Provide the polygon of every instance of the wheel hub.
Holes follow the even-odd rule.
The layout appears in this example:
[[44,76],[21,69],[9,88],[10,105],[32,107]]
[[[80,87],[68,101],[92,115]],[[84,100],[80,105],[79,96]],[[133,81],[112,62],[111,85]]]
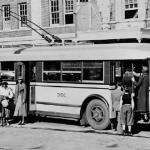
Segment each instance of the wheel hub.
[[99,122],[102,120],[103,120],[104,116],[103,117],[103,112],[100,107],[94,107],[91,111],[92,118],[96,121]]

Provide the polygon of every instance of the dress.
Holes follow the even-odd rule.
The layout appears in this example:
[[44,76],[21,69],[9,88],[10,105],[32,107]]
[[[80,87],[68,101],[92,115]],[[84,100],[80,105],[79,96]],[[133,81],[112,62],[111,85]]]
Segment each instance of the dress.
[[25,116],[23,117],[27,116],[26,103],[26,87],[24,83],[20,84],[21,85],[18,84],[16,85],[15,96],[16,105],[14,113],[14,116]]
[[148,111],[148,105],[149,107],[148,101],[149,93],[148,95],[149,89],[149,79],[148,74],[144,73],[146,74],[144,74],[140,77],[138,82],[134,82],[134,84],[136,87],[138,91],[137,97],[136,106],[135,110],[139,112],[144,112]]

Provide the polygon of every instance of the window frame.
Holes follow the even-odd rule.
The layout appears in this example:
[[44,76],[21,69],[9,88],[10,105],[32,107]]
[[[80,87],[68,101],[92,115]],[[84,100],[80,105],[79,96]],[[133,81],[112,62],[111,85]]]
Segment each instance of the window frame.
[[[27,24],[28,14],[27,2],[21,2],[23,3],[19,3],[18,6],[18,10],[20,18],[22,20],[22,17],[24,18],[24,16]],[[19,28],[23,29],[21,28],[27,28],[27,26],[23,23],[22,22],[22,21],[20,21],[19,19]],[[23,6],[23,10],[21,10],[21,6]],[[21,12],[22,12],[22,13],[21,14]],[[23,15],[22,14],[23,12]]]
[[[139,19],[139,13],[138,10],[139,12],[139,7],[138,0],[124,0],[124,19],[127,20],[135,20]],[[137,17],[133,18],[135,17],[130,18],[126,18],[126,11],[132,11],[133,10],[137,10]],[[132,9],[131,7],[130,9],[130,5],[133,5]],[[137,4],[136,8],[135,5],[135,4]],[[126,6],[129,6],[127,9]],[[131,3],[131,1],[132,1],[132,2]]]
[[[11,28],[11,22],[10,9],[10,4],[6,5],[2,5],[3,14],[2,12],[3,18],[3,30],[10,30]],[[6,24],[9,24],[9,27],[6,26]],[[5,16],[7,13],[8,16],[7,17]],[[7,8],[8,8],[9,9],[7,9]],[[6,13],[5,11],[6,10]],[[6,20],[7,19],[9,20]],[[6,9],[5,9],[5,8],[6,8]]]
[[[104,69],[105,71],[105,64],[104,66],[105,62],[104,61],[100,61],[102,64],[103,78],[102,76],[103,80],[83,80],[83,63],[86,61],[74,61],[76,62],[80,62],[81,64],[81,71],[64,71],[63,72],[62,63],[67,62],[72,62],[71,60],[69,61],[57,61],[60,62],[60,70],[58,71],[59,70],[55,71],[44,71],[44,62],[57,62],[55,61],[43,61],[42,64],[42,82],[49,82],[47,83],[52,82],[65,83],[63,82],[68,83],[104,83],[105,78],[104,73],[105,75]],[[63,81],[62,77],[63,75],[63,73],[79,73],[81,72],[81,80],[79,81]],[[56,73],[60,73],[60,80],[50,80],[48,81],[44,80],[44,72],[51,72],[49,73],[53,72]],[[89,60],[89,62],[95,62],[95,60]],[[96,62],[99,62],[99,60],[96,60]]]
[[89,2],[89,0],[78,0],[81,2]]
[[[60,24],[60,13],[59,0],[49,0],[49,11],[50,17],[49,15],[50,19],[50,26],[59,26]],[[54,16],[57,18],[53,18],[53,15],[54,14],[59,16]],[[53,11],[54,9],[58,9],[56,10],[52,12],[52,9],[53,7]],[[56,4],[57,2],[57,6],[54,6],[54,4]],[[53,23],[53,19],[55,20],[55,23]],[[52,7],[52,2],[53,2],[53,6]],[[57,22],[58,20],[58,24]]]
[[[82,61],[61,61],[61,67],[62,71],[61,69],[61,75],[62,77],[61,78],[62,80],[60,81],[65,82],[70,82],[81,83],[82,81]],[[65,73],[66,74],[80,74],[81,77],[80,78],[78,81],[67,81],[63,80],[63,74]],[[79,65],[79,67],[71,67],[71,69],[74,68],[78,68],[79,70],[62,70],[67,68],[68,67],[64,67],[65,62],[66,63],[74,64],[72,63],[76,64],[75,63]]]
[[[72,0],[64,0],[64,25],[73,25],[74,23],[74,1]],[[66,15],[72,15],[73,19],[73,23],[66,23]],[[67,5],[68,1],[70,5]]]
[[[99,61],[101,62],[102,62],[103,69],[102,67],[103,71],[103,80],[84,80],[83,77],[82,77],[82,83],[104,83],[105,74],[104,73],[105,68],[103,67],[105,67],[104,63],[105,65],[104,61]],[[82,66],[82,76],[83,76],[83,70],[84,68],[82,64]],[[94,61],[93,59],[92,62]],[[96,61],[98,62],[99,60]],[[84,61],[83,60],[83,62],[84,62]]]
[[[61,61],[60,64],[60,70],[48,71],[44,71],[44,62],[57,62],[55,61],[43,61],[42,64],[42,82],[61,82],[61,77],[62,79],[61,74],[61,69],[62,71],[61,66]],[[60,73],[60,80],[56,80],[46,81],[44,79],[44,72],[49,73],[47,72],[54,73]],[[59,62],[59,61],[58,60],[58,62]]]

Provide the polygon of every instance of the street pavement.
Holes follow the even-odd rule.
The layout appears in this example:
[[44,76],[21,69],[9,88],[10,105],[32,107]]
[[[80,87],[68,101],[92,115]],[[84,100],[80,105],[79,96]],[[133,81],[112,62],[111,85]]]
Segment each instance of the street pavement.
[[132,136],[126,136],[118,135],[117,132],[109,129],[100,131],[94,130],[90,127],[82,128],[77,121],[70,120],[54,119],[46,119],[33,122],[29,122],[24,125],[19,125],[16,123],[14,123],[9,126],[4,127],[0,127],[0,150],[113,150],[111,149],[118,150],[150,150],[150,126],[147,122],[147,124],[140,123],[138,132]]
[[[69,120],[53,119],[49,119],[45,120],[44,118],[44,121],[38,121],[30,123],[26,123],[25,125],[11,124],[10,127],[21,128],[39,129],[47,130],[60,131],[74,132],[91,133],[99,134],[116,135],[121,135],[117,133],[118,132],[111,129],[101,130],[95,130],[90,127],[91,126],[85,127],[80,126],[78,122],[73,120]],[[132,136],[135,137],[141,137],[150,138],[150,122],[146,123],[145,123],[141,121],[138,125],[138,131]]]

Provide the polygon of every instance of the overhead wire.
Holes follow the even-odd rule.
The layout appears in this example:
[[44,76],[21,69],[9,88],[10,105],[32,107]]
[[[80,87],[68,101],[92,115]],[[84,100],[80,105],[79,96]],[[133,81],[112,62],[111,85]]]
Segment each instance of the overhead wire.
[[[18,14],[10,10],[10,16],[11,16],[21,22],[34,31],[38,34],[49,43],[53,42],[51,41],[53,40],[46,35],[42,34],[34,28],[27,23],[22,21],[21,17],[22,18],[19,14]],[[25,20],[28,22],[29,22],[37,27],[41,30],[45,32],[47,34],[51,36],[54,40],[54,42],[58,42],[61,43],[62,41],[63,40],[59,38],[59,37],[49,33],[49,32],[44,29],[38,25],[34,22],[28,19]],[[4,10],[0,8],[0,11],[4,12]]]

